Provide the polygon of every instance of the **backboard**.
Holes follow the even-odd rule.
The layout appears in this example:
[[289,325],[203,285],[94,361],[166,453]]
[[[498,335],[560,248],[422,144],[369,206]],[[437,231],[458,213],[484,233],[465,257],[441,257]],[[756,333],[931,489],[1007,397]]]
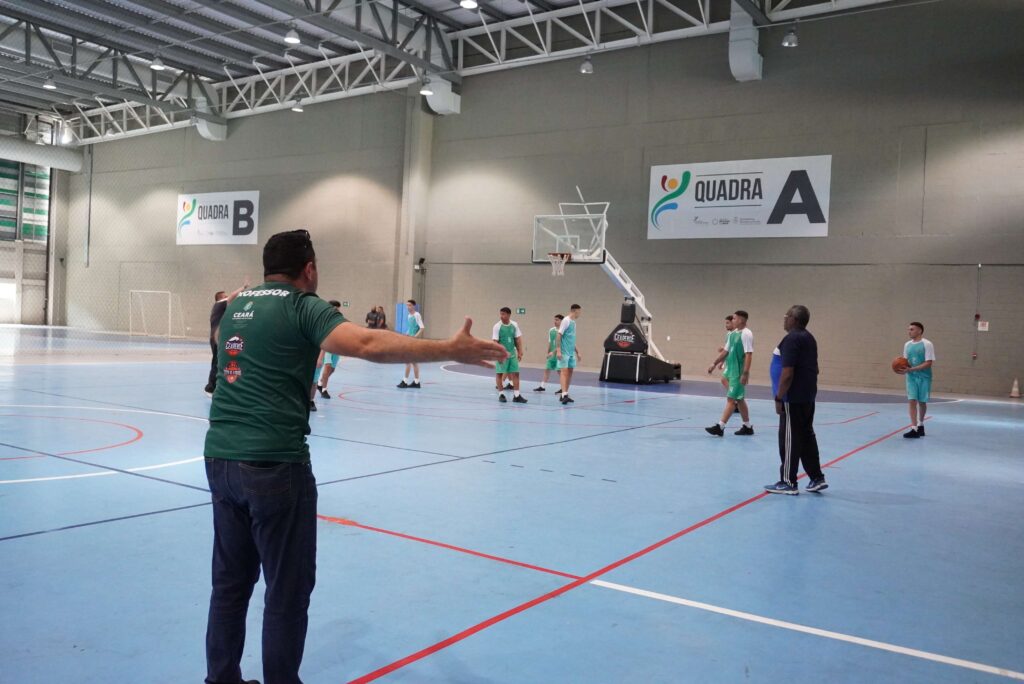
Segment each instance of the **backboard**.
[[605,238],[607,227],[607,214],[608,202],[600,203],[559,203],[560,214],[554,215],[539,215],[535,217],[531,260],[535,263],[549,263],[549,253],[567,253],[572,255],[571,263],[602,263],[605,259]]

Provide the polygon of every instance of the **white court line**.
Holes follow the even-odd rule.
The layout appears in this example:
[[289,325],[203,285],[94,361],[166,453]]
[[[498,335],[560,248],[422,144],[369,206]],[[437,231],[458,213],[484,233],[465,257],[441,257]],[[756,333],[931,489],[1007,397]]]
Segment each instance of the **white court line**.
[[774,619],[704,603],[599,580],[592,580],[590,584],[605,588],[676,604],[789,630],[877,649],[903,655],[1024,681],[1024,673],[970,661],[845,634]]
[[[90,477],[107,476],[119,474],[123,474],[122,471],[107,471],[69,475],[45,477],[8,480],[0,480],[0,484],[7,484],[76,479]],[[148,466],[122,469],[124,472],[136,472],[159,469],[184,464],[196,462],[204,457],[196,457],[188,459]]]

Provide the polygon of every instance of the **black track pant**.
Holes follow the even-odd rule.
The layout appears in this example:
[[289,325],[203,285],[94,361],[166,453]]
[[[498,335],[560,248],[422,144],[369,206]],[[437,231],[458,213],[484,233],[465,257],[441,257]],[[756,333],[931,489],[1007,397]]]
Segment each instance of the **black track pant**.
[[779,426],[780,480],[792,485],[796,483],[799,465],[803,463],[804,470],[812,480],[824,477],[820,465],[819,451],[813,427],[815,408],[814,402],[802,403],[787,403],[782,403],[783,409]]

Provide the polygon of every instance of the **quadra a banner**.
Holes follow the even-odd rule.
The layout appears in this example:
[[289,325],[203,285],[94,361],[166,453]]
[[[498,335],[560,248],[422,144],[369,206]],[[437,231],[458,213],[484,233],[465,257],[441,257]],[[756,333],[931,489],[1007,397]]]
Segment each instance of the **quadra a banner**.
[[177,233],[176,244],[181,245],[236,244],[257,244],[257,233],[259,206],[259,191],[242,191],[238,192],[212,193],[179,195],[177,210]]
[[647,215],[648,239],[791,237],[822,237],[828,234],[831,155],[656,166],[651,169],[649,199]]

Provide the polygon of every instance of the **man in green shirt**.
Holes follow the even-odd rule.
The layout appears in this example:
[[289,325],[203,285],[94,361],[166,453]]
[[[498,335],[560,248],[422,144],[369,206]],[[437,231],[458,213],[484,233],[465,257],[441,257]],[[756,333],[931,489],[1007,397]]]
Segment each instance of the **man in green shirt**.
[[206,468],[213,504],[214,539],[211,594],[206,641],[208,684],[239,684],[249,598],[262,569],[266,585],[262,648],[265,681],[269,683],[298,684],[308,619],[307,612],[315,577],[317,492],[306,437],[309,433],[309,390],[320,351],[384,363],[423,362],[450,360],[487,366],[508,357],[502,346],[470,336],[471,319],[449,340],[423,340],[350,324],[334,307],[316,296],[318,277],[315,253],[307,230],[275,234],[263,249],[264,284],[242,291],[227,308],[220,326],[218,368],[221,379],[214,393],[205,448]]
[[[546,362],[541,382],[539,386],[533,390],[536,392],[541,392],[546,391],[545,386],[549,379],[550,371],[558,372],[557,366],[556,349],[555,350],[560,325],[565,316],[557,313],[554,317],[554,326],[548,330],[548,341]],[[561,394],[560,387],[556,393]]]
[[499,401],[503,403],[507,402],[502,384],[503,378],[508,378],[513,385],[513,403],[529,403],[520,393],[520,380],[519,363],[523,357],[522,336],[521,331],[517,322],[511,320],[511,308],[503,307],[500,311],[500,321],[494,325],[492,332],[492,340],[499,343],[509,352],[508,360],[496,364],[496,385]]

